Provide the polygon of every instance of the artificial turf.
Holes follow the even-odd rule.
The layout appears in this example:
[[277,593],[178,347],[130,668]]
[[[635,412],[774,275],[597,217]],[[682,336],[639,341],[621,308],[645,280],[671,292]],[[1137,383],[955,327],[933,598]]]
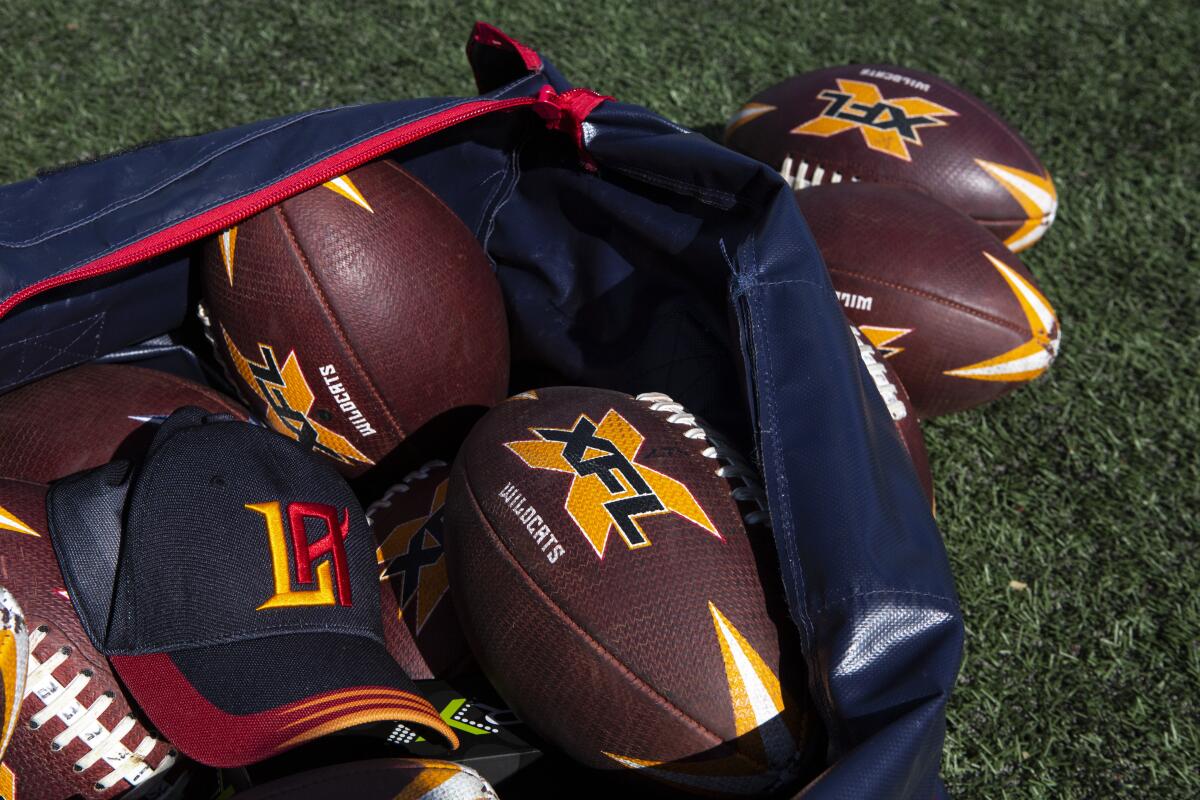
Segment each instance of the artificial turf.
[[1200,46],[1200,5],[1186,2],[887,2],[866,11],[823,2],[566,3],[562,2],[429,3],[320,0],[313,2],[0,2],[0,182],[29,178],[36,170],[163,137],[194,133],[316,107],[427,95],[471,95],[475,90],[461,49],[472,21],[485,18],[540,49],[571,79],[716,136],[724,119],[757,90],[797,72],[849,61],[892,62],[932,71],[960,84],[999,110],[1030,142],[1056,178],[1061,216],[1044,240],[1024,256],[1064,323],[1063,352],[1048,377],[989,407],[926,424],[943,528],[968,626],[965,661],[950,709],[943,773],[952,795],[968,798],[1200,797],[1200,522],[1198,319],[1200,288],[1195,216],[1200,210],[1200,97],[1194,66]]

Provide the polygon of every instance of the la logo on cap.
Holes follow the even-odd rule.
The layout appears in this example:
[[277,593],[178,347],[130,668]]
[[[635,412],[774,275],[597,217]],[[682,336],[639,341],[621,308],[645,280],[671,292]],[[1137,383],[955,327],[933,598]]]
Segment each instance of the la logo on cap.
[[[341,515],[335,507],[320,503],[294,502],[287,504],[287,515],[291,533],[290,539],[285,533],[283,515],[280,502],[246,504],[245,508],[262,515],[265,519],[272,562],[275,593],[255,609],[304,606],[331,605],[352,606],[350,579],[344,546],[349,529],[349,509],[342,509]],[[315,584],[312,588],[293,590],[289,564],[289,548],[294,556],[296,584],[302,586],[314,584],[313,562],[323,557],[329,557],[316,566]],[[312,543],[308,541],[305,519],[316,520],[324,525],[325,533]]]

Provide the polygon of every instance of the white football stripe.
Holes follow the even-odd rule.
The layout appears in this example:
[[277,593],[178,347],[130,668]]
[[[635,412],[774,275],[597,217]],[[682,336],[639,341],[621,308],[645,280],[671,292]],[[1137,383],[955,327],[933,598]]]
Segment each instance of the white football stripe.
[[1041,239],[1053,221],[1054,217],[1053,211],[1048,218],[1044,218],[1041,222],[1025,234],[1017,239],[1007,243],[1007,246],[1014,252],[1018,252],[1032,245]]
[[4,511],[3,507],[0,507],[0,529],[7,529],[29,534],[34,535],[38,535],[34,530],[30,528],[14,516]]
[[750,121],[764,114],[775,110],[776,107],[763,104],[751,104],[744,107],[734,114],[727,122],[726,129],[728,131],[732,128]]
[[1045,369],[1049,367],[1053,359],[1052,355],[1043,348],[1035,353],[1012,361],[999,363],[987,366],[951,370],[948,374],[959,376],[992,375],[1005,375]]
[[1057,323],[1056,317],[1053,311],[1022,277],[1007,265],[993,258],[994,265],[1003,272],[1012,285],[1016,286],[1021,295],[1030,305],[1033,309],[1045,331],[1050,332]]
[[771,721],[779,717],[780,711],[766,686],[762,682],[747,655],[720,615],[714,614],[720,633],[733,657],[735,665],[744,685],[767,756],[768,766],[773,770],[785,765],[795,755],[795,745],[785,725],[767,726]]
[[1019,191],[1036,204],[1044,216],[1050,218],[1046,223],[1052,222],[1057,206],[1057,200],[1055,196],[1018,174],[1000,165],[990,163],[984,168],[999,173],[1006,180],[1012,183]]

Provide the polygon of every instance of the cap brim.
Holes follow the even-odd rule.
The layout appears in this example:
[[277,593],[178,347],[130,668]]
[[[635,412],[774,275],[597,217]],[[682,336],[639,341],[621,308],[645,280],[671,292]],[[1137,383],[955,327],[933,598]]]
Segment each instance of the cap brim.
[[140,655],[110,656],[111,662],[139,706],[168,741],[182,753],[198,762],[217,767],[233,767],[254,763],[315,738],[366,722],[399,721],[438,733],[454,748],[458,738],[381,644],[363,636],[324,632],[280,635],[177,651]]

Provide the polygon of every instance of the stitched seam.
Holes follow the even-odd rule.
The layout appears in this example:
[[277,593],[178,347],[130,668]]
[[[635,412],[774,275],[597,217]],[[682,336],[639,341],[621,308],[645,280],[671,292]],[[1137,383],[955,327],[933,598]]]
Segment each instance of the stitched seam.
[[[768,429],[771,433],[770,444],[776,464],[782,465],[784,461],[777,433],[779,429],[777,408],[774,400],[773,381],[774,371],[770,345],[762,329],[760,314],[755,314],[751,308],[751,324],[759,334],[755,339],[755,352],[761,354],[766,366],[766,381],[771,384],[767,392],[759,392],[759,397],[765,397]],[[779,509],[771,508],[772,516],[781,521],[783,529],[796,534],[790,504],[790,492],[786,470],[779,469],[772,472],[776,480],[778,493],[783,501]],[[803,576],[799,570],[795,570],[795,581],[798,585],[797,602],[788,604],[804,627],[810,650],[814,631],[805,602],[806,593]],[[774,537],[784,543],[788,563],[798,564],[798,554],[793,537]],[[766,347],[758,347],[760,341]],[[764,478],[767,472],[764,468]]]
[[817,609],[817,613],[823,613],[856,600],[882,595],[889,597],[914,597],[935,600],[953,609],[956,605],[953,598],[938,594],[908,590],[895,590],[882,589],[859,593],[854,593],[830,600],[823,604]]
[[[32,368],[31,372],[37,372],[48,364],[56,357],[71,355],[70,348],[79,342],[93,326],[98,326],[91,348],[92,352],[85,357],[89,359],[95,356],[99,349],[99,343],[103,330],[106,318],[106,311],[97,315],[98,320],[83,331],[70,342],[61,348],[56,348],[51,345],[44,345],[34,342],[33,346],[56,351],[43,361]],[[81,352],[76,355],[85,355]]]
[[523,581],[550,614],[565,622],[567,628],[632,684],[661,702],[663,708],[695,731],[712,738],[714,746],[723,743],[724,739],[684,712],[635,673],[599,643],[584,629],[554,604],[550,598],[524,569],[503,540],[496,532],[480,507],[464,468],[463,475],[467,494],[480,519],[486,522],[482,527],[497,544],[506,561],[510,563]]
[[928,292],[849,270],[829,267],[829,272],[856,277],[868,282],[891,288],[914,295],[993,323],[1021,335],[1027,333],[1020,328],[1000,318],[958,302],[937,296]]
[[322,109],[301,113],[303,114],[279,122],[272,126],[259,131],[249,133],[217,150],[210,155],[197,161],[137,194],[123,200],[116,201],[84,218],[48,231],[35,238],[19,241],[0,240],[0,245],[17,248],[35,245],[91,222],[115,211],[137,202],[157,192],[174,182],[210,163],[217,158],[250,141],[275,132],[291,125],[334,109]]
[[[496,195],[499,199],[494,209],[487,219],[486,230],[481,244],[485,251],[488,252],[488,245],[496,227],[496,223],[502,210],[512,198],[520,179],[520,170],[519,155],[526,143],[522,140],[513,150],[509,157],[509,171],[511,178],[506,182],[501,180],[501,186],[497,188]],[[500,194],[501,188],[506,190],[501,198]]]
[[686,194],[708,205],[716,206],[725,210],[737,205],[748,205],[738,195],[697,185],[640,168],[622,167],[605,164],[608,169],[641,181],[682,194]]
[[[306,634],[315,633],[334,633],[338,635],[354,636],[376,643],[383,648],[384,642],[371,634],[365,633],[361,626],[330,624],[326,623],[319,628],[307,627],[295,624],[283,625],[257,625],[253,634],[243,634],[201,639],[172,642],[155,646],[155,652],[163,652],[167,653],[200,649],[216,645],[231,644],[252,641],[273,636],[289,635],[296,633]],[[132,649],[115,649],[108,652],[107,656],[136,656],[145,654],[143,650],[136,647]],[[274,632],[263,636],[264,631]],[[130,604],[131,611],[136,602]]]
[[787,280],[769,281],[751,281],[746,288],[746,293],[754,289],[765,287],[797,284],[816,288],[820,288],[821,284],[815,281],[799,279],[785,279]]
[[29,343],[48,348],[52,348],[52,345],[37,345],[35,340],[46,337],[87,321],[92,321],[88,327],[94,324],[94,321],[104,316],[106,312],[100,312],[78,321],[69,323],[60,327],[47,332],[37,333],[0,346],[0,351],[14,347],[22,344]]
[[[0,351],[22,345],[15,378],[7,383],[0,386],[1,390],[18,384],[57,357],[76,355],[85,361],[95,357],[99,350],[99,342],[107,312],[102,312],[82,320],[87,323],[76,337],[66,344],[60,347],[50,344],[44,344],[36,340],[67,330],[71,327],[80,323],[71,323],[49,332],[37,334],[0,346]],[[93,329],[98,323],[101,329],[95,334],[90,353],[82,352],[72,352],[71,348]],[[26,361],[34,347],[52,351],[51,355],[35,367],[27,368]]]
[[1004,218],[1002,219],[973,217],[977,223],[987,226],[1004,225],[1021,225],[1034,220],[1043,221],[1050,218],[1050,214],[1041,214],[1041,215],[1012,219]]
[[[81,266],[96,261],[135,243],[168,229],[181,221],[196,217],[236,200],[258,192],[308,168],[331,155],[351,148],[385,131],[400,127],[418,119],[434,115],[463,102],[462,98],[455,98],[445,104],[390,121],[371,130],[356,139],[327,148],[283,175],[277,175],[234,196],[227,196],[205,207],[168,218],[154,230],[135,233],[105,250],[87,256],[54,273],[46,278],[62,276]],[[506,88],[509,92],[535,75],[531,75]],[[21,243],[11,244],[0,241],[0,246],[7,245],[17,247],[26,246]]]
[[[479,222],[473,232],[477,239],[484,243],[494,229],[495,213],[488,214],[488,209],[492,207],[502,190],[506,188],[507,179],[513,168],[514,154],[509,154],[505,159],[505,166],[501,169],[484,178],[480,185],[485,185],[494,178],[496,179],[495,186],[481,207],[481,213]],[[481,245],[486,254],[486,244]]]
[[280,225],[318,298],[323,310],[330,321],[344,351],[351,362],[359,371],[386,419],[400,438],[404,438],[407,434],[392,414],[369,372],[358,357],[337,315],[328,301],[324,291],[306,255],[298,242],[286,214],[285,207],[282,203],[275,208]]

